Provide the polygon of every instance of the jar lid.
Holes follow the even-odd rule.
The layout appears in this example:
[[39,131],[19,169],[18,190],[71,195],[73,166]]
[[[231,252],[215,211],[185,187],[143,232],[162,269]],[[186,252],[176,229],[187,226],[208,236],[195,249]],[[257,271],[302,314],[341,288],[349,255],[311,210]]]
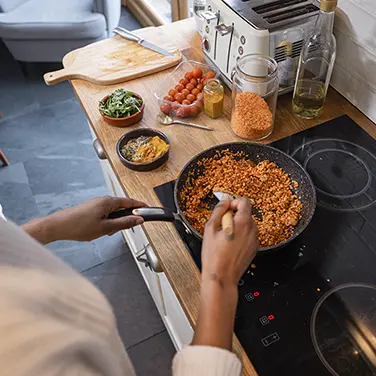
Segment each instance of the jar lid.
[[277,75],[278,69],[278,65],[276,61],[270,57],[265,55],[259,54],[247,54],[242,57],[237,61],[236,70],[246,77],[259,81],[263,80],[268,79]]
[[217,79],[213,78],[213,79],[208,80],[204,88],[205,92],[206,91],[214,92],[221,89],[222,87],[221,82]]

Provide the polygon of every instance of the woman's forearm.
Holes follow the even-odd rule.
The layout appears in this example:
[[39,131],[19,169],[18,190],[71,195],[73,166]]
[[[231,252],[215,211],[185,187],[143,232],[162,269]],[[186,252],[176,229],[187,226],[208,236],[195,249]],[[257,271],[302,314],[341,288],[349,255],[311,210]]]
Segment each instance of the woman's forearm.
[[129,216],[121,218],[112,219],[108,218],[110,213],[119,209],[126,208],[133,208],[145,206],[147,204],[132,199],[106,196],[106,197],[93,199],[79,205],[56,212],[44,217],[33,220],[27,223],[22,226],[23,230],[40,242],[44,244],[59,240],[91,241],[105,235],[111,235],[121,230],[127,229],[143,223],[143,218],[136,216]]
[[196,330],[192,344],[210,346],[231,350],[232,346],[232,340],[235,316],[238,299],[238,292],[237,285],[224,282],[215,278],[208,278],[202,277],[200,310]]
[[49,216],[34,219],[22,225],[21,228],[31,236],[42,244],[46,244],[50,243],[59,239],[59,227],[56,216],[51,215]]

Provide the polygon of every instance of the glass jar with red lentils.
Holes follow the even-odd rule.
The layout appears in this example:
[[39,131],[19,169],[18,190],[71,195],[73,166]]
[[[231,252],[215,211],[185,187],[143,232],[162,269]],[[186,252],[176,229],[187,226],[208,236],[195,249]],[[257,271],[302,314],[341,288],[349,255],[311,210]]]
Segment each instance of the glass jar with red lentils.
[[267,138],[273,132],[279,85],[278,72],[278,66],[275,60],[267,56],[256,54],[250,54],[244,56],[237,61],[236,67],[232,77],[232,109],[231,126],[234,133],[238,136],[245,139],[256,141]]

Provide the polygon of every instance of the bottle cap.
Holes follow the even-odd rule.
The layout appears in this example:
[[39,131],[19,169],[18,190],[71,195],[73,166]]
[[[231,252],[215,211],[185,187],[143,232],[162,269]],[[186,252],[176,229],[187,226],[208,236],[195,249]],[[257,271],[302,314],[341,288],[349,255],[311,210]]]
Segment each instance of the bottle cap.
[[338,0],[321,0],[320,7],[321,10],[325,12],[331,12],[335,11],[336,8],[338,3]]

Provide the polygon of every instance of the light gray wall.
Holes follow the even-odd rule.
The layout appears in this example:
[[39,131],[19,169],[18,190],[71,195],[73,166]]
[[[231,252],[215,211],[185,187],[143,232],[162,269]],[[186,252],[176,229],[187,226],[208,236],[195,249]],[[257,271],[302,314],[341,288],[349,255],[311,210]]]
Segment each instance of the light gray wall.
[[374,122],[376,122],[376,0],[339,0],[334,29],[334,33],[337,39],[337,57],[331,83],[334,88],[336,89],[365,114]]

